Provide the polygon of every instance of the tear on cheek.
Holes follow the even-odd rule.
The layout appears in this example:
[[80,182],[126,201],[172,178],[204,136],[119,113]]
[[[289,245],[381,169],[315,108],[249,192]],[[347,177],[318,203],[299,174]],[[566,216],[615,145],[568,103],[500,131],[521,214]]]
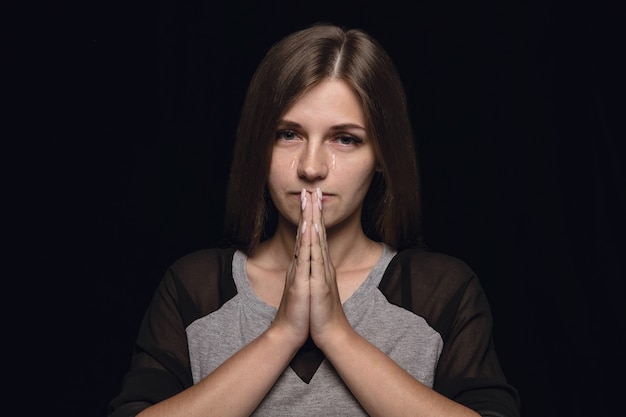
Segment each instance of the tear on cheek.
[[290,165],[290,169],[295,170],[295,169],[297,165],[297,157],[294,157],[294,158],[291,163]]
[[331,168],[334,169],[336,168],[336,155],[334,154],[332,154],[331,163]]

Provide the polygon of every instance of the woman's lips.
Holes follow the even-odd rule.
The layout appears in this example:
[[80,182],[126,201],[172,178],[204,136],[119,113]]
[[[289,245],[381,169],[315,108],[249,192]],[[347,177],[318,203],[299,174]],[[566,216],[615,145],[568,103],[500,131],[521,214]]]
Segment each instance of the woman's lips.
[[[333,196],[334,198],[334,194],[326,193],[322,192],[322,203],[329,201]],[[297,191],[299,192],[292,192],[288,193],[294,198],[297,198],[299,201],[301,197],[301,191]],[[317,194],[315,190],[311,192],[307,190],[307,193],[311,194],[311,195],[312,200],[317,198]]]

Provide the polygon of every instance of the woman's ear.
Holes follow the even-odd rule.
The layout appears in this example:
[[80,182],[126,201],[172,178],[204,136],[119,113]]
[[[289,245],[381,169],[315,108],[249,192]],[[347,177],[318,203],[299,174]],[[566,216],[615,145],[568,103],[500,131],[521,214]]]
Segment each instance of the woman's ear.
[[381,163],[378,161],[377,161],[375,166],[375,170],[380,173],[384,172],[383,171],[383,168]]

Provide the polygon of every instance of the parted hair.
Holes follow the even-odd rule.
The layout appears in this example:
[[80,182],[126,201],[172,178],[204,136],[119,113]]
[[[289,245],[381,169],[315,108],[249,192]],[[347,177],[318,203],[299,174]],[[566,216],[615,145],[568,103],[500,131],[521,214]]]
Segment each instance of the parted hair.
[[267,190],[267,182],[278,121],[299,96],[327,78],[341,79],[351,86],[363,107],[369,136],[373,139],[375,153],[381,171],[375,174],[364,202],[362,217],[363,229],[370,238],[383,242],[399,250],[421,244],[419,181],[416,157],[404,90],[394,64],[379,43],[360,29],[347,29],[324,23],[319,23],[288,35],[270,49],[260,63],[251,80],[245,97],[238,127],[227,193],[224,236],[226,244],[251,254],[261,241],[272,234],[277,212]]

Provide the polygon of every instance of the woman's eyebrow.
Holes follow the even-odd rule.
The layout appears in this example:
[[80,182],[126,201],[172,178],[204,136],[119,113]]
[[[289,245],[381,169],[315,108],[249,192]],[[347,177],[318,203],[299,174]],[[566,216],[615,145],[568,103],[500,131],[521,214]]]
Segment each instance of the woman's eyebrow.
[[[328,131],[335,131],[355,129],[366,131],[365,127],[358,124],[350,123],[345,123],[341,124],[335,125],[329,127]],[[292,128],[296,129],[303,127],[299,123],[287,120],[281,119],[278,123],[278,128]]]
[[357,129],[365,131],[366,129],[362,126],[357,124],[347,123],[346,124],[342,124],[331,126],[329,130],[335,131],[340,130],[346,130]]
[[291,121],[282,119],[278,121],[278,127],[281,128],[301,128],[302,126],[298,123]]

